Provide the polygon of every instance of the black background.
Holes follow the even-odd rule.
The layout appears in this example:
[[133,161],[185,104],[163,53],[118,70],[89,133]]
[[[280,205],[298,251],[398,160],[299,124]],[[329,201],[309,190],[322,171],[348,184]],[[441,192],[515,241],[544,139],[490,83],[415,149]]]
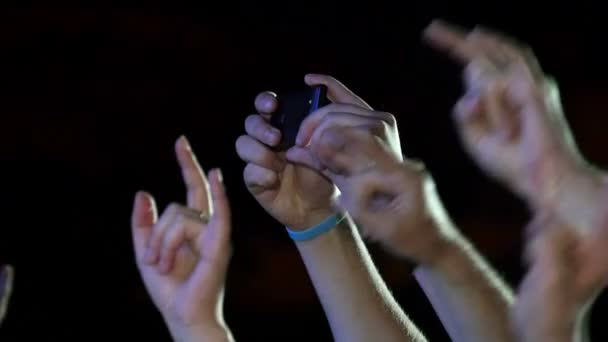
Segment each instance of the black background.
[[[528,43],[535,49],[545,69],[560,81],[565,109],[585,155],[600,166],[608,164],[605,101],[608,83],[603,21],[600,8],[554,4],[535,13],[527,4],[428,1],[416,8],[408,2],[375,1],[359,5],[324,5],[286,2],[279,6],[270,3],[228,4],[222,8],[164,5],[153,2],[137,7],[32,6],[0,9],[0,197],[2,211],[0,226],[0,262],[16,266],[16,289],[0,338],[4,341],[29,340],[42,335],[45,340],[119,340],[129,335],[139,340],[169,340],[165,326],[147,296],[133,262],[129,222],[133,193],[141,188],[153,192],[161,207],[185,196],[173,152],[174,140],[186,133],[205,168],[222,167],[235,213],[234,236],[235,252],[227,284],[226,318],[238,340],[329,340],[332,336],[298,255],[279,224],[269,218],[246,191],[241,177],[244,165],[234,153],[234,141],[242,133],[244,117],[253,111],[253,99],[259,91],[300,85],[306,72],[325,72],[337,77],[376,108],[392,112],[397,116],[405,154],[424,160],[434,175],[447,207],[461,228],[514,287],[522,276],[520,232],[528,217],[524,206],[504,189],[486,178],[462,152],[450,119],[450,109],[461,92],[459,67],[422,44],[419,33],[432,18],[440,17],[468,27],[482,23]],[[447,338],[404,262],[389,257],[374,247],[373,256],[401,304],[432,341]],[[593,315],[598,321],[607,307],[601,299]],[[593,336],[602,340],[602,327],[592,323]]]

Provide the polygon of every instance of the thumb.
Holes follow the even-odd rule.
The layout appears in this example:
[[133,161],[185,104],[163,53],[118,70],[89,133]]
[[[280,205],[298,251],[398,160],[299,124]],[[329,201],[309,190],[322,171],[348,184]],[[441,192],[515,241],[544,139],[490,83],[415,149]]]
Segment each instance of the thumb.
[[158,218],[157,215],[157,210],[155,202],[152,196],[148,193],[141,191],[136,194],[133,207],[131,222],[135,254],[138,266],[141,260],[143,260],[147,242],[152,232],[152,229]]
[[230,240],[231,228],[231,212],[220,169],[214,169],[209,174],[209,179],[214,213],[208,226],[206,231],[201,235],[201,240],[198,242],[201,253],[201,258],[193,273],[188,285],[191,296],[204,303],[207,299],[219,300],[223,291],[229,261],[231,252]]

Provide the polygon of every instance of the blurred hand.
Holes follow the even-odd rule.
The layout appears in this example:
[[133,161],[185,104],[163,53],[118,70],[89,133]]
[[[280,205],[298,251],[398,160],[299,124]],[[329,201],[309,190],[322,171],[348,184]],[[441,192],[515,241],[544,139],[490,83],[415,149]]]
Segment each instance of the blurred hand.
[[429,264],[436,261],[455,236],[451,225],[446,225],[447,216],[441,205],[432,180],[421,164],[410,161],[401,161],[386,144],[368,131],[354,128],[340,127],[330,127],[319,133],[319,139],[312,142],[312,151],[325,168],[324,173],[336,183],[341,192],[338,204],[352,215],[365,237],[380,242],[391,251],[421,264]]
[[0,324],[2,323],[7,312],[8,306],[12,292],[13,284],[14,280],[14,272],[13,268],[9,265],[3,265],[0,274]]
[[[464,76],[466,93],[455,106],[454,112],[457,125],[466,149],[483,169],[538,207],[557,206],[558,191],[567,182],[579,182],[577,175],[585,174],[586,168],[563,115],[556,83],[544,75],[531,51],[507,38],[482,28],[477,28],[469,33],[437,21],[431,24],[425,31],[425,36],[431,44],[449,53],[466,65]],[[574,217],[580,208],[568,214]]]
[[359,126],[367,128],[383,136],[393,149],[396,155],[401,155],[396,124],[393,117],[388,114],[375,112],[362,100],[337,80],[325,75],[306,75],[305,80],[306,84],[311,86],[324,84],[328,89],[328,98],[334,103],[312,114],[301,127],[298,137],[298,145],[283,153],[275,152],[272,148],[280,143],[281,133],[270,125],[270,117],[277,107],[276,95],[267,91],[258,95],[255,102],[256,110],[261,114],[248,116],[245,123],[246,133],[237,140],[236,147],[239,156],[248,163],[244,171],[244,179],[249,190],[266,211],[283,224],[293,229],[304,229],[319,223],[333,212],[332,202],[336,194],[335,186],[318,172],[310,168],[306,163],[311,161],[308,146],[316,127],[330,121],[338,122],[344,126]]
[[209,172],[209,185],[185,137],[176,142],[176,153],[187,189],[187,206],[176,204],[169,205],[160,218],[157,218],[157,210],[153,197],[147,193],[141,192],[136,195],[132,220],[133,237],[137,264],[147,289],[157,307],[165,319],[174,338],[180,341],[205,340],[228,340],[230,335],[224,323],[222,310],[224,285],[231,251],[230,241],[231,217],[229,205],[219,169]]
[[513,318],[514,326],[522,341],[565,341],[580,340],[574,336],[583,333],[579,324],[587,308],[608,282],[608,253],[604,252],[608,237],[606,233],[589,236],[581,235],[578,231],[559,222],[555,215],[539,214],[528,228],[529,240],[526,247],[527,260],[530,267],[520,287],[516,303],[513,309]]

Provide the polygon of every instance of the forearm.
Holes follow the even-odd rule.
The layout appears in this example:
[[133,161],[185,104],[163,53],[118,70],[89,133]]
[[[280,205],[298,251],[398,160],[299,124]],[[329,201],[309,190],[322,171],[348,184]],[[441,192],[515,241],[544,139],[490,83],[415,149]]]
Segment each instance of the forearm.
[[423,265],[416,268],[414,274],[437,313],[443,324],[453,341],[513,341],[509,320],[510,308],[514,300],[511,289],[506,285],[492,269],[490,265],[477,253],[471,244],[462,237],[456,237],[443,248],[441,257],[431,265]]
[[312,240],[296,243],[326,314],[336,341],[425,341],[424,337],[408,318],[396,302],[378,273],[356,229],[350,220],[345,220],[338,227]]

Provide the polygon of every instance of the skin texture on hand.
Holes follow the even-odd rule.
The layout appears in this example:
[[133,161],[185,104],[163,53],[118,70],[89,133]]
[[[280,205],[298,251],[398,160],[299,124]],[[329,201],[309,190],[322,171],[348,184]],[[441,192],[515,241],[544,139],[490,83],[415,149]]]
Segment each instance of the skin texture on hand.
[[[318,127],[337,125],[344,127],[356,127],[369,132],[386,142],[393,154],[401,159],[401,151],[396,124],[393,115],[375,111],[337,80],[325,75],[307,75],[304,82],[309,85],[325,85],[328,89],[328,97],[333,103],[311,114],[302,124],[298,133],[296,145],[284,153],[275,153],[272,148],[280,142],[280,133],[269,125],[269,120],[277,105],[276,94],[262,93],[256,98],[256,109],[261,114],[248,117],[245,124],[247,135],[241,136],[236,143],[237,153],[247,164],[244,174],[245,182],[249,190],[265,210],[281,223],[292,229],[304,229],[318,224],[334,212],[334,202],[338,189],[315,166],[315,159],[311,152],[311,142]],[[424,341],[423,337],[399,307],[379,275],[356,229],[350,220],[345,220],[340,225],[312,240],[296,242],[297,247],[328,318],[335,341]]]
[[3,265],[0,274],[0,327],[7,313],[9,303],[12,292],[14,280],[14,272],[13,268],[9,265]]
[[[466,148],[479,165],[528,201],[536,215],[549,212],[561,227],[558,241],[568,234],[574,242],[573,252],[577,265],[576,279],[596,286],[578,284],[568,289],[570,297],[574,291],[597,287],[607,275],[603,260],[608,260],[606,245],[608,234],[608,184],[606,174],[588,164],[580,154],[563,114],[556,84],[542,72],[531,51],[498,34],[479,28],[469,33],[436,21],[425,31],[425,36],[433,45],[447,51],[466,64],[465,77],[467,92],[455,107],[455,118]],[[532,293],[541,274],[549,276],[544,280],[561,277],[563,267],[550,272],[548,264],[552,258],[558,258],[559,252],[553,252],[553,257],[539,257],[539,264],[532,266],[524,293]],[[546,224],[536,224],[537,229],[542,230],[552,225]],[[556,240],[548,237],[539,240]],[[550,288],[552,284],[543,284]],[[572,336],[561,336],[566,339]]]
[[333,127],[326,128],[312,144],[312,150],[325,168],[324,173],[337,184],[341,192],[338,204],[353,216],[364,236],[377,241],[395,254],[419,263],[415,275],[432,303],[453,341],[511,341],[513,338],[509,322],[509,310],[512,300],[511,291],[472,246],[455,228],[441,204],[433,182],[421,164],[408,161],[401,161],[388,151],[383,143],[366,131],[352,128]]
[[244,172],[244,180],[250,192],[267,212],[284,225],[297,230],[314,226],[333,213],[332,203],[337,194],[335,186],[321,174],[307,166],[306,162],[311,160],[308,144],[316,127],[330,122],[338,122],[344,126],[360,126],[376,132],[388,142],[397,155],[401,154],[397,129],[394,119],[390,114],[373,112],[370,106],[353,93],[340,82],[329,76],[309,74],[305,78],[305,83],[310,86],[324,84],[328,89],[328,98],[334,103],[311,114],[301,126],[297,139],[298,145],[283,153],[276,152],[271,149],[281,141],[280,131],[270,126],[270,117],[277,107],[276,95],[270,92],[265,92],[258,95],[255,101],[255,107],[259,114],[249,116],[245,121],[246,134],[238,138],[236,145],[237,154],[247,163]]
[[454,117],[465,148],[484,170],[527,200],[534,209],[555,210],[562,220],[577,227],[581,219],[586,220],[586,227],[597,226],[602,207],[588,208],[580,205],[580,200],[569,198],[571,191],[577,189],[582,197],[598,199],[607,190],[605,178],[586,163],[578,150],[562,111],[557,85],[552,79],[544,74],[530,49],[522,46],[508,38],[480,27],[470,32],[436,21],[425,30],[425,38],[432,45],[447,52],[465,65],[464,77],[466,92],[454,108]]
[[[521,341],[582,341],[588,339],[586,326],[584,324],[588,310],[595,298],[608,282],[608,262],[606,258],[590,259],[590,250],[598,246],[591,246],[589,240],[581,237],[577,230],[560,223],[552,213],[539,213],[528,227],[528,240],[526,244],[526,255],[529,269],[519,289],[516,303],[513,309],[513,327]],[[605,248],[607,240],[604,236],[601,242]]]
[[198,163],[186,139],[182,137],[176,142],[176,153],[187,189],[187,205],[170,204],[159,219],[153,197],[148,193],[140,192],[136,195],[132,220],[133,239],[137,265],[146,287],[154,303],[163,316],[174,339],[180,341],[212,341],[232,339],[230,332],[226,326],[223,317],[223,297],[225,280],[231,252],[230,240],[231,214],[220,171],[215,169],[210,172],[208,181]]
[[426,201],[433,195],[434,187],[433,183],[421,164],[408,161],[404,162],[397,159],[382,142],[365,130],[340,127],[331,127],[322,132],[319,139],[313,142],[312,149],[325,169],[324,173],[336,184],[342,193],[337,204],[351,214],[358,224],[363,236],[372,240],[380,242],[394,252],[415,262],[424,264],[433,262],[435,258],[456,234],[453,230],[440,230],[447,225],[438,224],[437,220],[446,220],[445,213],[440,211],[432,211],[432,209],[442,210],[440,203],[431,203]]

